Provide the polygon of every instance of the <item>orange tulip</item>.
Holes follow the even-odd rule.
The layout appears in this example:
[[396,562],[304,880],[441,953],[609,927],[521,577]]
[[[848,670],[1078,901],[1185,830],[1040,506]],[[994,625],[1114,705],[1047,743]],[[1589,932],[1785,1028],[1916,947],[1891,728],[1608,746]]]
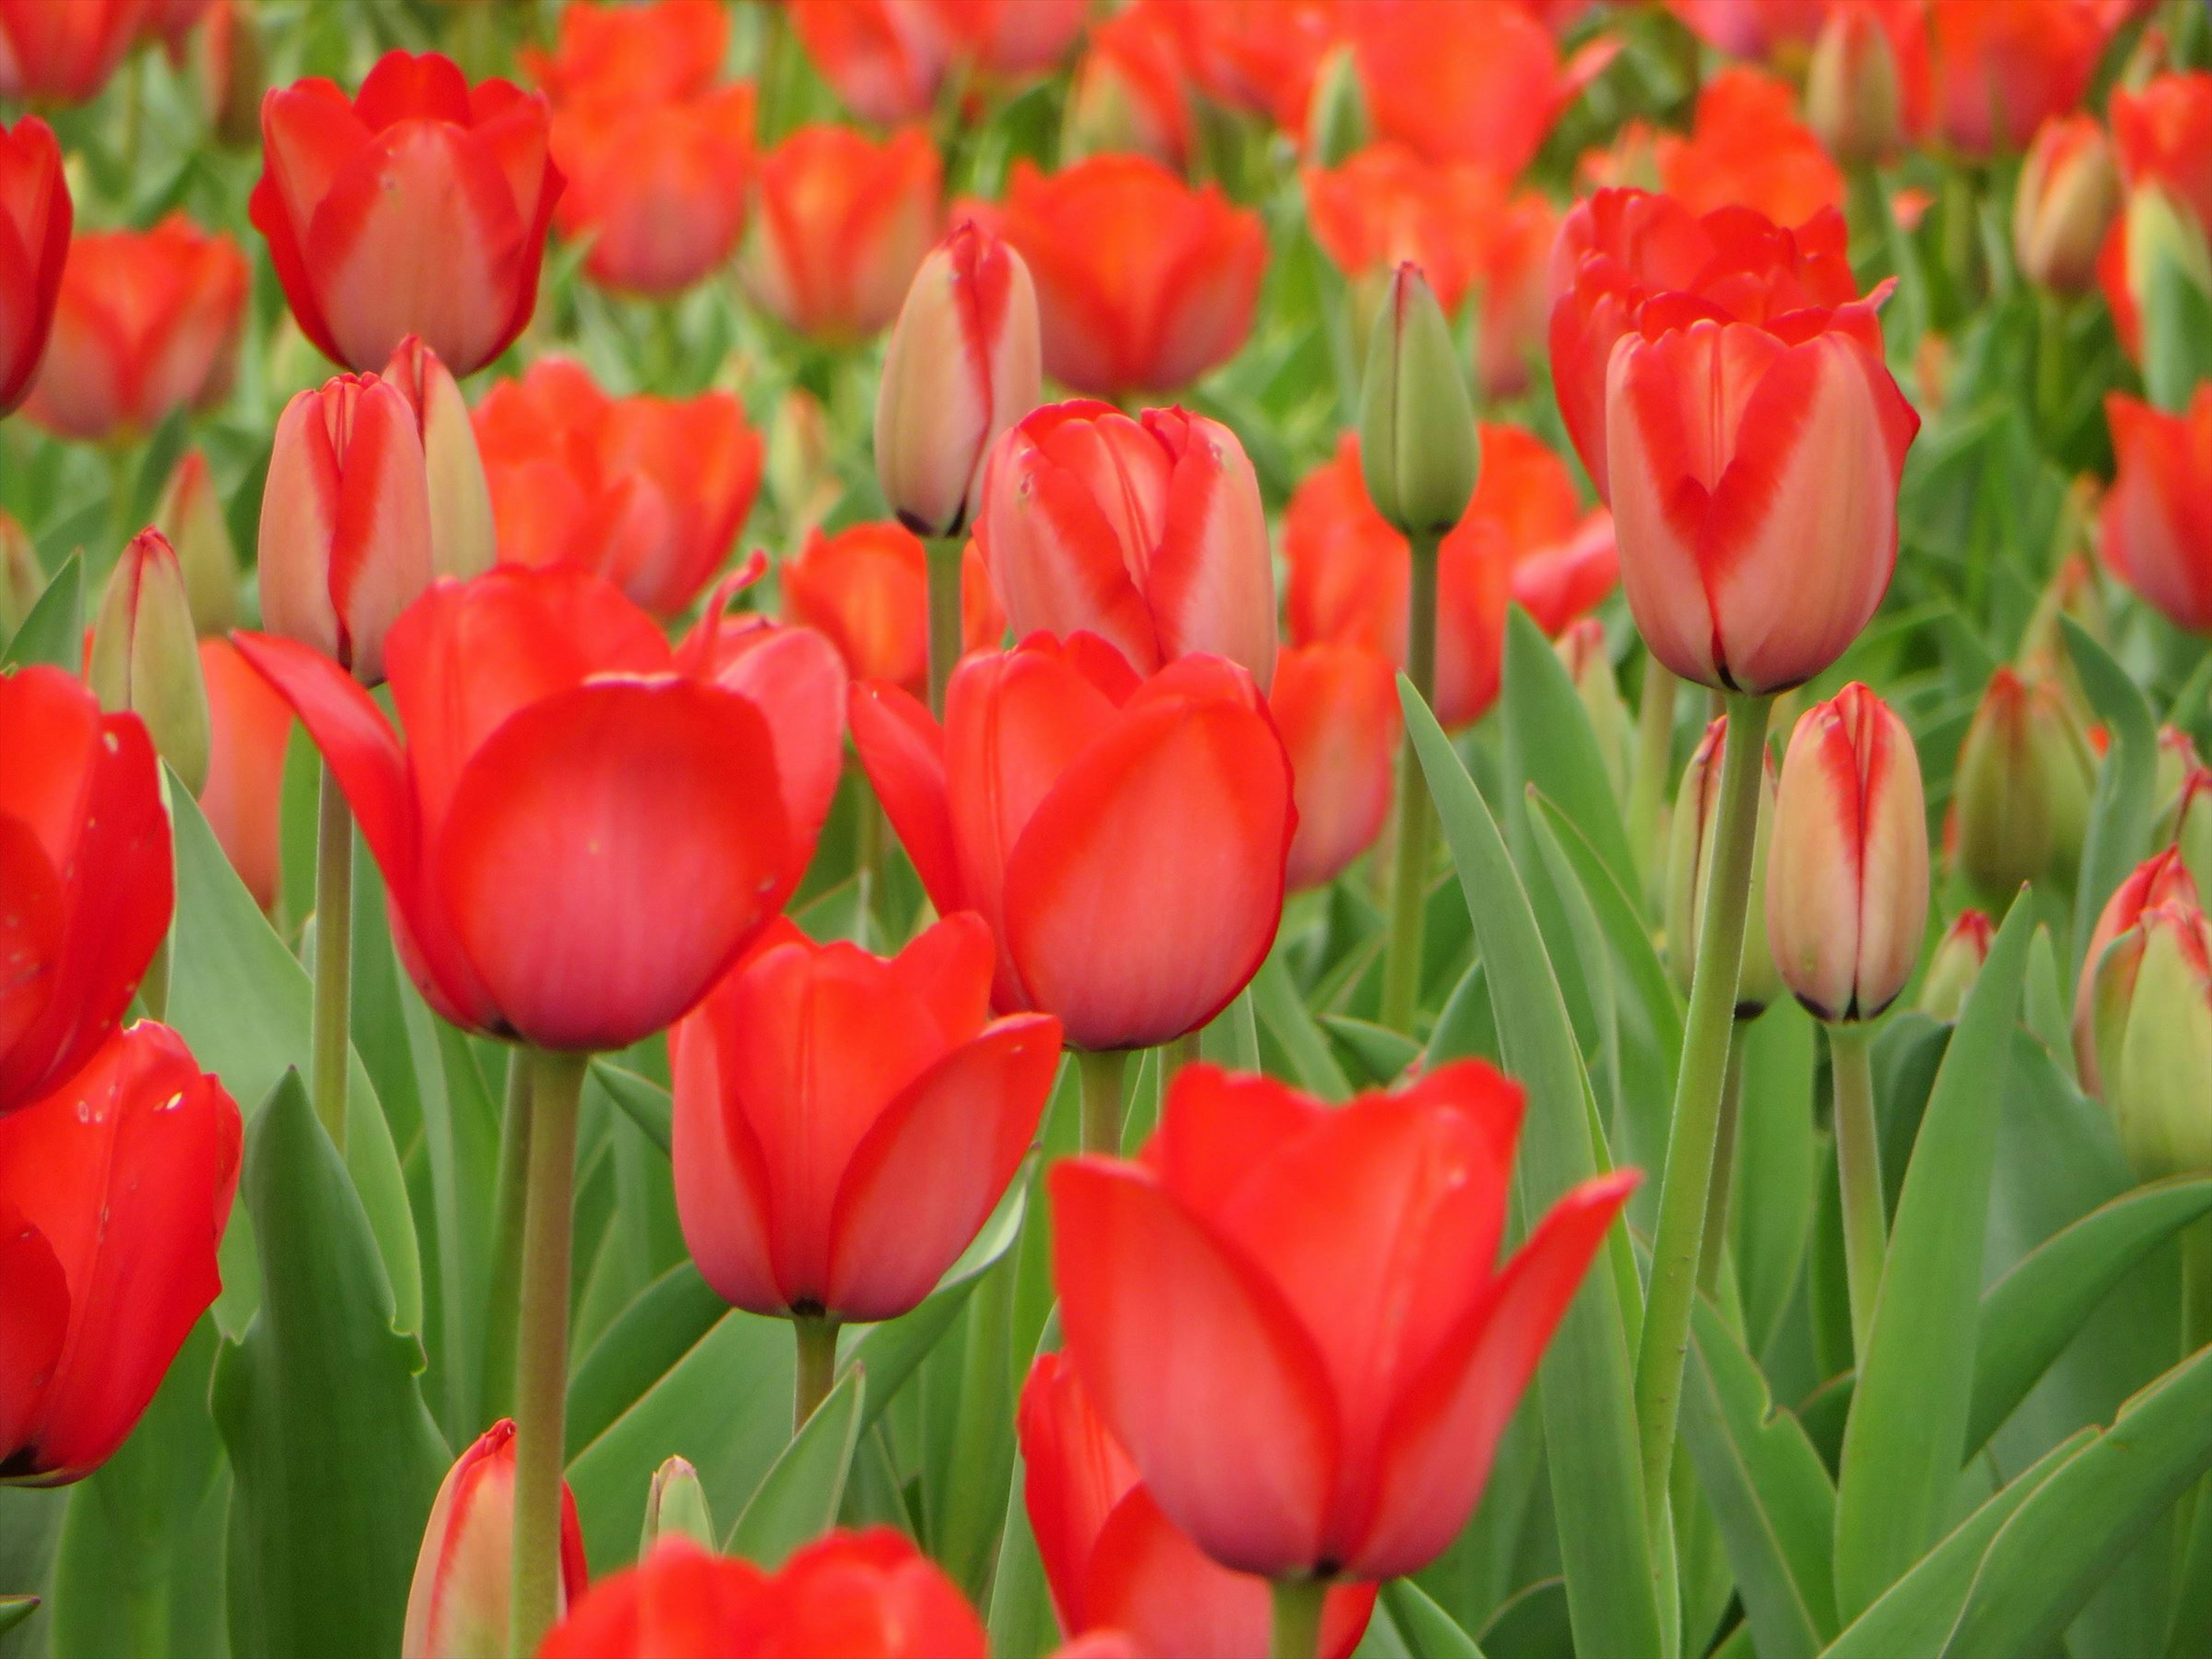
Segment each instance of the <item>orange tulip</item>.
[[2199,385],[2186,412],[2168,415],[2121,392],[2107,396],[2106,410],[2118,461],[2118,474],[2101,506],[2100,550],[2106,568],[2177,626],[2199,633],[2212,632],[2212,385]]
[[1297,823],[1288,860],[1287,884],[1293,891],[1328,884],[1374,842],[1388,814],[1400,717],[1395,666],[1389,659],[1360,645],[1323,641],[1285,648],[1277,660],[1268,704],[1291,764]]
[[283,775],[293,720],[290,708],[246,661],[228,639],[213,636],[198,641],[198,654],[210,712],[210,741],[207,775],[198,801],[211,829],[243,884],[264,911],[273,909],[280,893],[280,832]]
[[880,125],[915,119],[932,113],[942,87],[960,68],[990,77],[1020,77],[1050,70],[1080,32],[1089,0],[789,0],[791,23],[814,67],[857,116]]
[[[2157,75],[2138,90],[2114,88],[2110,111],[2112,137],[2125,185],[2130,194],[2154,186],[2183,217],[2212,237],[2212,72]],[[2121,340],[2132,356],[2141,359],[2140,321],[2133,287],[2124,215],[2108,234],[2098,258],[2097,276]]]
[[1321,62],[1336,40],[1337,0],[1139,0],[1152,8],[1177,40],[1182,57],[1195,82],[1212,97],[1248,112],[1268,116],[1285,131],[1297,135],[1304,128],[1309,101]]
[[[893,522],[857,524],[834,534],[813,531],[799,556],[783,565],[780,580],[787,617],[828,637],[855,680],[879,680],[921,696],[927,683],[927,555],[921,542],[910,531]],[[963,578],[964,647],[969,653],[994,648],[1001,642],[1008,626],[979,550],[972,541],[964,550]]]
[[14,410],[29,389],[47,345],[58,293],[70,249],[73,210],[59,149],[51,128],[36,118],[25,117],[11,130],[0,124],[0,416]]
[[1454,313],[1483,274],[1497,217],[1505,210],[1505,192],[1493,172],[1471,162],[1431,164],[1399,143],[1369,145],[1334,169],[1309,167],[1302,173],[1309,218],[1315,240],[1348,277],[1386,276],[1403,262],[1418,264],[1445,313]]
[[1844,198],[1844,178],[1810,129],[1798,118],[1796,97],[1785,82],[1751,68],[1735,68],[1715,76],[1698,93],[1691,136],[1662,134],[1654,142],[1654,155],[1662,189],[1700,216],[1731,204],[1752,208],[1779,225],[1799,225],[1824,209],[1841,209]]
[[1950,147],[1971,159],[2021,150],[2045,118],[2070,112],[2081,101],[2117,18],[2106,0],[1927,0],[1936,132]]
[[1110,152],[1136,153],[1178,171],[1184,165],[1192,146],[1193,118],[1184,70],[1173,27],[1155,0],[1141,1],[1091,27],[1070,85],[1066,122],[1077,156]]
[[98,94],[149,21],[149,0],[0,0],[0,97],[65,104],[84,103]]
[[741,275],[751,299],[792,329],[834,344],[872,336],[895,319],[916,270],[936,239],[940,211],[940,163],[927,131],[905,127],[878,144],[851,128],[818,124],[799,129],[758,160],[758,198],[741,253]]

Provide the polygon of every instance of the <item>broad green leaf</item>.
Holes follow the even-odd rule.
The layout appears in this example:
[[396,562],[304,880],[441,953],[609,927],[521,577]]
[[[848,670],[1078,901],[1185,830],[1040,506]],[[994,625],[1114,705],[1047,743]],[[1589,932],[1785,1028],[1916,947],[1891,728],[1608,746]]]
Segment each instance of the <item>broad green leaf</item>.
[[[1562,1318],[1540,1367],[1540,1398],[1549,1449],[1548,1464],[1577,1647],[1591,1654],[1657,1654],[1664,1651],[1644,1511],[1626,1326],[1617,1278],[1602,1269],[1590,1273]],[[1428,708],[1401,676],[1401,706],[1450,850],[1484,959],[1506,1068],[1522,1083],[1528,1098],[1516,1176],[1522,1213],[1539,1216],[1571,1188],[1596,1173],[1588,1089],[1565,1007],[1526,897],[1496,823]]]
[[834,1526],[859,1438],[866,1388],[863,1369],[848,1370],[773,1463],[737,1520],[724,1546],[726,1553],[747,1558],[772,1571],[795,1549]]
[[994,1659],[1042,1659],[1060,1644],[1060,1632],[1037,1545],[1029,1522],[1024,1495],[1025,1468],[1018,1447],[1012,1470],[1006,1513],[988,1610],[989,1647]]
[[1421,1052],[1419,1045],[1406,1036],[1371,1022],[1342,1015],[1325,1013],[1319,1016],[1319,1024],[1358,1064],[1371,1085],[1387,1085],[1400,1076]]
[[668,1270],[633,1302],[586,1351],[569,1383],[567,1432],[568,1456],[576,1457],[718,1325],[729,1310],[688,1260]]
[[488,1091],[465,1034],[434,1017],[410,983],[399,990],[408,1038],[420,1081],[432,1213],[434,1217],[445,1398],[442,1419],[450,1441],[458,1441],[480,1427],[481,1368],[487,1307],[501,1110]]
[[1431,1067],[1454,1059],[1476,1057],[1495,1061],[1499,1054],[1495,1012],[1483,963],[1479,959],[1468,968],[1443,1003],[1424,1052],[1424,1066]]
[[5,1635],[29,1620],[42,1604],[40,1595],[25,1594],[0,1595],[0,1635]]
[[1410,1578],[1389,1581],[1381,1589],[1381,1599],[1414,1659],[1486,1659],[1477,1643]]
[[[957,1370],[945,1372],[957,1389],[950,1435],[925,1446],[922,1458],[924,1514],[931,1517],[932,1554],[971,1599],[981,1598],[1004,1521],[1006,1476],[1014,1460],[1015,1384],[1007,1361],[1012,1339],[1018,1265],[1010,1254],[983,1275],[963,1308]],[[953,1358],[949,1344],[939,1349],[935,1363],[945,1364]]]
[[1201,1033],[1201,1057],[1234,1070],[1254,1073],[1261,1069],[1257,1031],[1251,991],[1248,986]]
[[1254,1008],[1260,1027],[1280,1046],[1291,1061],[1294,1082],[1303,1090],[1324,1100],[1340,1102],[1351,1097],[1352,1088],[1302,1000],[1279,949],[1269,954],[1250,984]]
[[2110,744],[2098,771],[2075,896],[2069,984],[2077,978],[2097,919],[2108,898],[2146,852],[2155,805],[2153,798],[2156,763],[2156,720],[2144,694],[2103,648],[2069,617],[2062,618],[2068,648],[2085,694],[2109,734]]
[[1526,1585],[1504,1603],[1475,1638],[1488,1659],[1576,1659],[1579,1649],[1572,1634],[1569,1595],[1562,1579],[1553,1576]]
[[422,1532],[450,1456],[415,1382],[422,1360],[417,1340],[395,1329],[390,1287],[357,1193],[313,1112],[296,1073],[286,1073],[249,1130],[240,1200],[252,1213],[264,1285],[261,1305],[240,1341],[226,1344],[216,1364],[211,1401],[235,1480],[229,1516],[228,1611],[233,1652],[243,1656],[364,1655],[383,1659],[395,1650]]
[[1729,1218],[1733,1264],[1750,1348],[1765,1353],[1784,1316],[1805,1261],[1816,1167],[1813,1097],[1817,1026],[1800,1007],[1787,1000],[1738,1030],[1737,1039],[1744,1045],[1743,1079],[1736,1132],[1732,1200]]
[[1838,1498],[1835,1575],[1839,1614],[1852,1619],[1907,1570],[1940,1536],[1966,1447],[1984,1233],[1996,1134],[2031,932],[2030,907],[2014,905],[1965,1004],[1929,1097],[1899,1202],[1866,1354],[1862,1358],[1844,1443]]
[[73,551],[63,562],[18,628],[0,659],[0,668],[46,665],[62,668],[73,674],[82,672],[84,631],[82,560],[81,555]]
[[1637,890],[1636,862],[1588,715],[1567,670],[1542,632],[1517,604],[1508,607],[1499,707],[1505,750],[1505,777],[1532,786],[1575,825],[1622,890]]
[[672,1100],[671,1093],[649,1079],[602,1058],[592,1062],[592,1075],[611,1098],[665,1155],[670,1153],[672,1143]]

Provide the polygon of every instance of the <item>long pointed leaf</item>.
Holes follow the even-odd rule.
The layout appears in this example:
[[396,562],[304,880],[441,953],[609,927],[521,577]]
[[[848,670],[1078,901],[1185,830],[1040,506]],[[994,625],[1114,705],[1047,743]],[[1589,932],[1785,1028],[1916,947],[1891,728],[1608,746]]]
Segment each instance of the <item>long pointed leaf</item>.
[[771,1466],[736,1522],[725,1545],[726,1553],[745,1557],[772,1571],[798,1547],[835,1525],[859,1437],[866,1395],[866,1372],[856,1367],[846,1371]]

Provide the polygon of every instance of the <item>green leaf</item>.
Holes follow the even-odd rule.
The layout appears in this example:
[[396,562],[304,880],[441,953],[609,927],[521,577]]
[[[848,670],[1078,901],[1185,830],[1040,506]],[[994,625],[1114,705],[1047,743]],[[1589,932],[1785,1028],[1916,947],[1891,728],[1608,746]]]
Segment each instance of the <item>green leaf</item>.
[[730,1310],[688,1259],[666,1271],[632,1302],[588,1349],[570,1381],[567,1419],[568,1455],[574,1460],[713,1330]]
[[1748,1105],[1739,1113],[1729,1224],[1735,1275],[1749,1348],[1764,1354],[1784,1319],[1806,1256],[1816,1167],[1813,1098],[1816,1027],[1809,1014],[1787,1000],[1737,1030],[1745,1052],[1741,1100]]
[[1586,710],[1565,665],[1542,632],[1518,605],[1512,605],[1506,618],[1500,709],[1507,777],[1533,786],[1575,826],[1624,891],[1638,890],[1635,860]]
[[1388,1581],[1381,1589],[1381,1598],[1414,1659],[1484,1659],[1483,1651],[1474,1640],[1410,1578]]
[[1420,1046],[1407,1036],[1373,1023],[1347,1016],[1323,1012],[1318,1022],[1352,1057],[1373,1085],[1387,1085],[1397,1078],[1420,1054]]
[[2085,694],[2109,733],[2110,745],[2098,772],[2076,892],[2069,984],[2078,978],[2091,934],[2103,907],[2146,850],[2152,824],[2156,763],[2156,721],[2148,702],[2124,670],[2070,617],[2061,617],[2068,647]]
[[670,1092],[647,1079],[602,1058],[592,1061],[592,1073],[609,1097],[665,1155],[670,1154],[672,1144],[672,1098]]
[[1476,1638],[1488,1659],[1574,1659],[1578,1651],[1571,1626],[1570,1599],[1562,1579],[1552,1576],[1525,1586],[1503,1603]]
[[1029,1522],[1025,1498],[1025,1466],[1017,1447],[988,1612],[988,1649],[995,1659],[1042,1659],[1059,1644],[1060,1632],[1037,1545]]
[[1848,1620],[1869,1606],[1939,1538],[1966,1450],[1984,1235],[1999,1115],[2032,929],[2032,906],[2014,903],[1966,1000],[1931,1092],[1906,1175],[1844,1443],[1838,1498],[1835,1575],[1839,1611]]
[[[1644,1522],[1626,1328],[1617,1274],[1602,1269],[1590,1273],[1562,1318],[1540,1367],[1540,1390],[1559,1539],[1577,1648],[1592,1654],[1658,1654],[1664,1650]],[[1488,974],[1505,1066],[1526,1088],[1528,1104],[1516,1175],[1522,1212],[1539,1216],[1571,1188],[1596,1173],[1589,1092],[1565,1009],[1526,896],[1495,821],[1426,705],[1401,676],[1399,689],[1405,719],[1440,817]]]
[[834,1527],[858,1442],[866,1389],[864,1370],[855,1367],[846,1371],[771,1466],[740,1514],[725,1544],[725,1553],[747,1558],[772,1571],[780,1566],[793,1550]]
[[27,1621],[37,1610],[41,1604],[41,1598],[36,1595],[11,1594],[0,1595],[0,1635],[5,1635]]
[[44,665],[59,667],[75,675],[82,671],[84,631],[82,555],[73,551],[62,563],[12,637],[4,653],[0,653],[0,668]]
[[1354,1091],[1304,1006],[1279,948],[1269,955],[1250,984],[1257,1024],[1283,1048],[1292,1067],[1292,1081],[1307,1092],[1333,1103],[1348,1099]]
[[236,1482],[229,1515],[228,1605],[233,1652],[245,1656],[387,1656],[397,1649],[412,1570],[432,1502],[450,1457],[416,1387],[422,1356],[415,1337],[395,1331],[390,1287],[356,1190],[312,1111],[296,1073],[286,1073],[249,1131],[240,1196],[253,1218],[263,1281],[262,1304],[240,1341],[225,1345],[214,1372],[213,1408]]

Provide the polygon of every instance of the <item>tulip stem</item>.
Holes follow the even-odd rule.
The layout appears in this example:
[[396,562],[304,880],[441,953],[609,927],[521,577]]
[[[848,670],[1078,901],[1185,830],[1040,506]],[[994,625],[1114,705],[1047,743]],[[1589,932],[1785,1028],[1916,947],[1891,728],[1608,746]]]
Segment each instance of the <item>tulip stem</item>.
[[1731,695],[1706,907],[1698,947],[1659,1200],[1647,1306],[1638,1358],[1635,1389],[1647,1526],[1656,1540],[1665,1524],[1680,1389],[1718,1131],[1744,942],[1770,696]]
[[1329,1584],[1324,1580],[1310,1578],[1279,1579],[1273,1583],[1273,1614],[1270,1659],[1316,1659],[1319,1649],[1321,1620]]
[[312,1098],[317,1113],[341,1158],[346,1150],[350,978],[352,817],[332,769],[325,762],[321,776],[317,850],[313,995],[311,1032]]
[[1198,1061],[1202,1058],[1200,1030],[1193,1030],[1162,1046],[1160,1056],[1162,1087],[1164,1091],[1185,1066]]
[[478,1410],[474,1427],[480,1430],[512,1413],[515,1386],[516,1307],[520,1294],[526,1188],[532,1135],[531,1069],[520,1050],[510,1053],[495,1183]]
[[1863,1364],[1884,1267],[1887,1223],[1867,1028],[1850,1022],[1828,1025],[1834,1104],[1833,1121],[1854,1350],[1859,1363]]
[[512,1063],[530,1066],[532,1102],[519,1323],[509,1652],[532,1655],[556,1616],[561,1579],[559,1566],[572,1243],[571,1224],[578,1108],[588,1055],[532,1049],[515,1055]]
[[793,1431],[795,1437],[829,1394],[835,1382],[839,1327],[837,1320],[825,1316],[797,1314],[793,1318],[796,1352]]
[[2065,296],[2046,290],[2038,295],[2039,329],[2036,350],[2035,411],[2036,425],[2046,449],[2054,447],[2061,435],[2058,428],[2069,387],[2067,375],[2069,350],[2068,308]]
[[1701,1294],[1712,1295],[1719,1284],[1720,1270],[1727,1255],[1727,1232],[1732,1194],[1733,1170],[1739,1130],[1744,1065],[1743,1040],[1749,1021],[1738,1020],[1733,1030],[1725,1069],[1712,1169],[1708,1190],[1705,1229],[1697,1282]]
[[927,659],[930,710],[940,721],[944,717],[946,687],[959,657],[963,641],[962,588],[963,543],[957,536],[930,538],[927,540]]
[[[1399,760],[1395,839],[1391,877],[1390,927],[1386,944],[1381,1000],[1381,1024],[1391,1030],[1412,1033],[1420,988],[1425,903],[1434,814],[1410,731],[1403,738]],[[1436,536],[1412,537],[1407,639],[1407,675],[1425,705],[1434,705],[1439,540]]]
[[1639,707],[1636,755],[1626,805],[1627,828],[1633,852],[1640,865],[1647,895],[1658,890],[1658,872],[1663,866],[1658,826],[1660,808],[1671,781],[1678,678],[1655,657],[1647,653]]
[[1117,1158],[1121,1154],[1124,1077],[1127,1055],[1126,1049],[1084,1050],[1078,1053],[1080,1115],[1080,1146],[1083,1152]]

